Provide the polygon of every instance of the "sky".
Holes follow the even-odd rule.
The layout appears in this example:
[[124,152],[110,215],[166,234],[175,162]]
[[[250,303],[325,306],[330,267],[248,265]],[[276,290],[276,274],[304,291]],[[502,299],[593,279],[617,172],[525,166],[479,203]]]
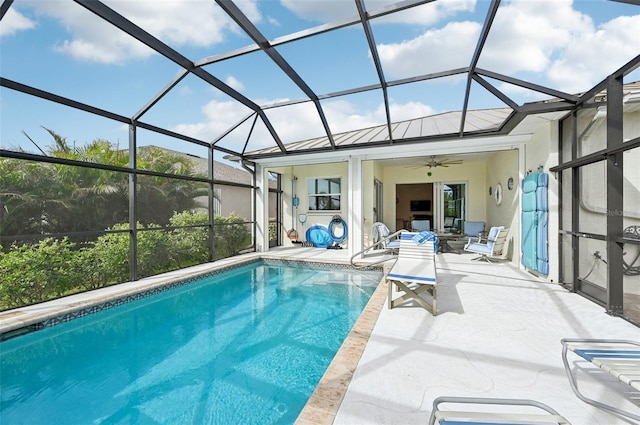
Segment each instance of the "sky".
[[[134,116],[178,75],[181,67],[69,0],[16,0],[0,22],[0,76],[128,117]],[[640,53],[640,6],[604,0],[503,0],[481,55],[477,67],[570,93],[584,92]],[[490,0],[440,0],[370,21],[386,81],[392,81],[469,66]],[[252,45],[252,41],[212,0],[110,0],[103,3],[197,64],[230,51]],[[217,145],[235,151],[258,149],[275,145],[262,123],[251,118],[236,128],[253,111],[190,73],[139,120],[210,142],[234,129]],[[0,92],[0,132],[2,149],[20,148],[36,153],[53,142],[45,127],[80,145],[99,138],[127,146],[129,129],[121,123],[54,104],[1,87]],[[361,25],[357,25],[277,46],[277,51],[317,96],[380,83]],[[235,3],[269,41],[357,15],[356,3],[351,0],[242,0]],[[264,107],[307,97],[264,53],[260,51],[202,66],[205,70],[254,103]],[[391,118],[393,122],[462,109],[467,75],[462,75],[392,87],[388,90]],[[321,100],[321,106],[333,133],[384,124],[386,117],[381,90]],[[267,109],[265,113],[285,144],[324,135],[324,131],[315,106],[308,102],[287,107]],[[140,129],[137,143],[159,145],[205,157],[206,149]],[[502,102],[474,82],[469,105],[471,109],[505,107]],[[487,79],[519,104],[546,98],[535,92]],[[374,12],[395,2],[380,0],[365,0],[366,10]],[[640,80],[638,70],[624,81]]]

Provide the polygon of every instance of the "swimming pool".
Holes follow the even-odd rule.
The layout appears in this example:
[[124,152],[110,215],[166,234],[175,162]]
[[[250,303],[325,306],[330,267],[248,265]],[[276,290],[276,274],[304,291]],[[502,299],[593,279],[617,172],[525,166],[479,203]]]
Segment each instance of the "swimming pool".
[[31,424],[292,424],[295,420],[382,277],[381,272],[260,262],[244,266],[156,295],[124,304],[0,343],[2,388],[0,411],[0,423]]

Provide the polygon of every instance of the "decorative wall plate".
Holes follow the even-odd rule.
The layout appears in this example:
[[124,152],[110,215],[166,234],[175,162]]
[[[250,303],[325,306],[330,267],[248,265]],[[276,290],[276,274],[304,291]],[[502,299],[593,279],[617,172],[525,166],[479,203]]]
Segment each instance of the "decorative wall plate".
[[498,183],[495,188],[495,191],[494,196],[496,205],[500,205],[502,202],[502,198],[503,196],[502,191],[502,187],[500,183]]

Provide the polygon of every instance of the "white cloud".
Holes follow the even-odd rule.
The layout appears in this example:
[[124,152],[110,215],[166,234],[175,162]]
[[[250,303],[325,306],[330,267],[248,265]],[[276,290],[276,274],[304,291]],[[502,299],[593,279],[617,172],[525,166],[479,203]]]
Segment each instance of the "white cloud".
[[431,106],[418,102],[409,102],[404,104],[391,103],[390,108],[390,113],[393,121],[403,121],[432,115],[438,112]]
[[[476,5],[476,0],[439,0],[379,18],[372,21],[373,24],[384,23],[393,23],[418,25],[423,27],[433,25],[460,12],[473,12]],[[390,4],[395,4],[396,0],[390,1],[385,1],[376,0],[372,1],[367,1],[368,10],[373,11],[378,8]]]
[[232,76],[228,76],[225,81],[226,84],[237,91],[243,91],[245,87],[244,86],[241,81],[240,81],[236,78]]
[[186,85],[179,88],[179,94],[185,96],[190,95],[194,92],[193,91],[189,86]]
[[390,80],[468,66],[470,63],[477,39],[481,29],[481,25],[474,22],[453,22],[440,29],[428,31],[416,38],[398,43],[377,45],[386,78]]
[[192,123],[184,123],[176,126],[171,130],[206,141],[210,141],[216,137],[222,134],[230,128],[238,123],[239,117],[243,117],[247,115],[249,111],[244,105],[234,101],[223,101],[213,100],[202,106],[201,111],[204,116],[204,121]]
[[[471,11],[475,8],[476,0],[440,0],[376,19],[373,23],[392,23],[413,24],[423,26],[430,25],[448,16],[465,11]],[[282,5],[290,10],[298,17],[306,20],[326,23],[357,16],[358,12],[354,2],[350,0],[334,0],[329,3],[331,7],[327,7],[327,0],[281,0]],[[398,0],[366,0],[367,11],[371,12],[398,3]]]
[[626,17],[619,17],[604,24],[596,31],[582,34],[567,45],[558,58],[548,69],[547,74],[550,80],[567,92],[580,92],[588,89],[637,55],[640,48],[640,15]]
[[[503,3],[495,18],[488,38],[484,46],[478,65],[481,68],[574,93],[588,89],[638,54],[640,35],[640,15],[616,18],[596,28],[591,18],[575,9],[572,0],[515,0]],[[443,27],[429,30],[414,38],[398,43],[380,44],[379,49],[385,75],[390,80],[467,66],[470,62],[482,26],[482,22],[451,22]]]
[[18,12],[14,8],[10,8],[0,22],[0,37],[13,35],[20,31],[32,29],[36,27],[36,22],[30,19]]
[[590,17],[574,9],[572,0],[537,1],[515,0],[501,8],[496,18],[479,63],[480,67],[511,76],[524,72],[538,74],[537,82],[571,93],[585,91],[638,54],[640,35],[640,15],[616,18],[596,28]]
[[275,18],[270,16],[266,18],[268,19],[266,20],[270,23],[269,24],[275,27],[281,27],[281,25],[279,21]]
[[553,56],[559,49],[563,49],[573,41],[577,35],[593,31],[593,24],[590,18],[573,9],[571,0],[538,1],[516,0],[500,8],[497,14],[478,64],[479,67],[499,72],[508,75],[517,72],[543,72],[549,65]]
[[[225,31],[237,29],[228,16],[211,1],[191,0],[187,2],[171,0],[157,1],[119,1],[112,0],[104,2],[111,8],[165,43],[172,47],[193,46],[209,46],[225,41]],[[24,3],[32,6],[40,14],[49,16],[59,21],[66,28],[71,38],[57,43],[56,49],[78,59],[103,63],[123,63],[130,59],[143,59],[155,53],[151,49],[107,23],[98,18],[82,7],[72,2],[44,1],[31,1]],[[254,0],[246,0],[241,3],[244,12],[253,19],[259,20],[260,16]]]
[[[266,115],[284,144],[326,135],[315,106],[310,102],[266,110]],[[202,107],[205,121],[178,125],[172,130],[204,140],[213,140],[238,123],[240,118],[245,116],[250,111],[235,102],[221,102],[214,99]],[[385,124],[386,116],[382,103],[372,110],[364,110],[345,100],[335,100],[323,102],[323,109],[332,133],[338,133]],[[427,105],[416,102],[401,104],[392,102],[390,108],[394,122],[434,114],[434,109]],[[250,150],[274,146],[275,142],[260,120],[254,129],[249,146]],[[234,144],[236,149],[241,149],[245,142],[249,125],[254,121],[250,120],[224,138],[221,144],[228,147]],[[256,102],[260,104],[278,103],[286,99],[278,99],[277,102],[262,99]]]

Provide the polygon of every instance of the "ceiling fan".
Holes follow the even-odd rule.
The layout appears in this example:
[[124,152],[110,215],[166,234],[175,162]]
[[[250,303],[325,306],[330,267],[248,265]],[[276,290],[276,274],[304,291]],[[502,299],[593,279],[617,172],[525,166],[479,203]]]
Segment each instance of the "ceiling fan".
[[447,167],[451,165],[459,165],[464,162],[461,160],[453,160],[444,158],[438,159],[434,156],[430,156],[429,160],[417,167],[426,167],[430,168],[443,167]]

